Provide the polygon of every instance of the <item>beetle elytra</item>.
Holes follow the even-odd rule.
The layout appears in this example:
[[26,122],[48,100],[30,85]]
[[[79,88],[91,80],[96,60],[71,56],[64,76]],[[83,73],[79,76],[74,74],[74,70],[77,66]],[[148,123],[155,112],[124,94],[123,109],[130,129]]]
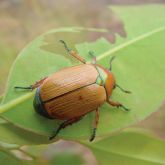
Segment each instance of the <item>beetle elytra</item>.
[[92,134],[91,133],[90,141],[94,140],[96,132],[97,127],[99,122],[99,108],[105,101],[112,106],[121,107],[126,111],[130,109],[128,109],[120,103],[110,100],[110,97],[114,88],[117,87],[121,89],[124,93],[131,93],[122,88],[117,84],[116,84],[114,76],[111,71],[111,66],[112,60],[113,62],[114,57],[111,58],[110,63],[110,67],[108,70],[97,63],[96,58],[92,52],[88,52],[92,57],[92,63],[88,64],[79,54],[69,48],[63,40],[60,40],[64,45],[69,54],[82,63],[76,66],[68,67],[56,72],[53,74],[43,79],[28,87],[14,87],[20,89],[30,89],[32,90],[37,88],[33,104],[36,112],[43,116],[47,118],[54,119],[59,119],[63,121],[58,128],[49,139],[53,139],[60,131],[62,129],[74,123],[79,121],[81,119],[87,114],[95,110],[95,117]]

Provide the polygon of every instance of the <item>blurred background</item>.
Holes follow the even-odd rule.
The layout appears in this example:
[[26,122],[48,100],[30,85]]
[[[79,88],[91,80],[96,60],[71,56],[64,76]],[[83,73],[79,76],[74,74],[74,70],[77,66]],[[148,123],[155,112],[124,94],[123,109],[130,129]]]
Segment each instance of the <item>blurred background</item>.
[[[67,26],[104,27],[112,29],[112,33],[109,39],[112,44],[116,41],[115,40],[113,33],[118,33],[122,37],[126,37],[126,33],[124,29],[124,23],[116,16],[112,14],[106,14],[107,6],[114,5],[130,5],[135,4],[137,5],[153,3],[165,3],[165,0],[99,0],[101,1],[93,0],[60,0],[58,1],[50,0],[0,0],[0,66],[0,95],[3,95],[5,88],[6,83],[9,70],[14,60],[18,54],[26,44],[37,36],[53,28],[57,28]],[[88,164],[92,165],[97,164],[95,159],[90,151],[83,147],[79,145],[74,144],[71,142],[65,142],[63,141],[58,143],[50,145],[45,153],[45,157],[50,157],[52,153],[56,153],[56,155],[65,151],[71,155],[65,157],[67,163],[70,157],[74,157],[75,162],[73,164]],[[163,111],[164,107],[161,107],[159,111],[139,125],[156,131],[161,137],[165,137],[165,134],[161,132],[165,132],[165,124],[163,121],[165,118],[165,114]],[[63,156],[60,160],[60,162],[64,160]],[[75,155],[75,154],[80,155],[81,157]],[[59,162],[55,163],[59,165]],[[53,160],[57,161],[57,159]]]

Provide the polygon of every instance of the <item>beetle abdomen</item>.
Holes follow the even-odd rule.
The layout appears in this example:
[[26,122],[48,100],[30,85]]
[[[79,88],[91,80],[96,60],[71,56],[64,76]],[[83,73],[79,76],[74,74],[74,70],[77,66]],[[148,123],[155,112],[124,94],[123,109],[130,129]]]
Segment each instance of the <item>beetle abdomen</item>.
[[67,68],[61,70],[48,77],[41,87],[40,96],[41,94],[42,101],[47,101],[64,94],[80,88],[91,84],[95,83],[98,76],[98,73],[96,69],[93,65],[83,64],[84,65],[80,65]]
[[57,97],[50,101],[44,103],[45,108],[49,114],[49,116],[63,120],[72,118],[84,115],[90,112],[95,110],[101,105],[105,102],[106,98],[106,93],[104,87],[100,86],[96,84],[91,84],[93,85],[86,86],[81,88],[67,93],[63,95]]

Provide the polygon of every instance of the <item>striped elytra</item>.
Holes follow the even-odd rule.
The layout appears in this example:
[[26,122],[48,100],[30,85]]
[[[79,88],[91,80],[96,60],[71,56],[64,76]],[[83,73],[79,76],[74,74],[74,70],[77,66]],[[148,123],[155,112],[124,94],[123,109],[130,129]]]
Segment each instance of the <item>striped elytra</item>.
[[63,69],[53,74],[46,79],[38,89],[38,93],[35,98],[34,105],[36,110],[42,115],[48,118],[52,118],[57,119],[66,120],[80,116],[83,116],[88,113],[95,110],[99,107],[106,101],[107,95],[106,89],[102,85],[95,83],[99,77],[99,73],[95,65],[89,64],[80,65],[71,67]]

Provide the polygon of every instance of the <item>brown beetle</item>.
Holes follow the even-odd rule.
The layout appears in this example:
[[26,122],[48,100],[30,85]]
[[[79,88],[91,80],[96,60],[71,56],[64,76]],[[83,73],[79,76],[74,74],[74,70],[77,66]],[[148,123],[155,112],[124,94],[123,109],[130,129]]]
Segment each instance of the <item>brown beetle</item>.
[[125,110],[129,110],[120,103],[111,101],[110,97],[114,88],[119,87],[122,91],[126,93],[131,93],[123,89],[118,85],[115,82],[114,76],[111,71],[111,63],[114,57],[110,60],[110,68],[106,69],[100,65],[96,64],[96,58],[91,51],[89,53],[93,58],[93,64],[87,64],[85,60],[79,55],[74,51],[68,48],[65,42],[61,40],[69,54],[75,58],[83,64],[63,69],[55,73],[50,76],[43,79],[28,87],[16,87],[14,88],[27,89],[33,89],[37,88],[36,94],[34,100],[34,107],[37,113],[45,117],[52,119],[59,119],[64,121],[55,132],[49,139],[53,139],[59,132],[59,131],[67,126],[72,124],[80,120],[85,115],[90,112],[95,111],[95,118],[93,130],[90,140],[91,142],[95,137],[96,131],[99,120],[99,108],[105,101],[112,106],[121,107]]

